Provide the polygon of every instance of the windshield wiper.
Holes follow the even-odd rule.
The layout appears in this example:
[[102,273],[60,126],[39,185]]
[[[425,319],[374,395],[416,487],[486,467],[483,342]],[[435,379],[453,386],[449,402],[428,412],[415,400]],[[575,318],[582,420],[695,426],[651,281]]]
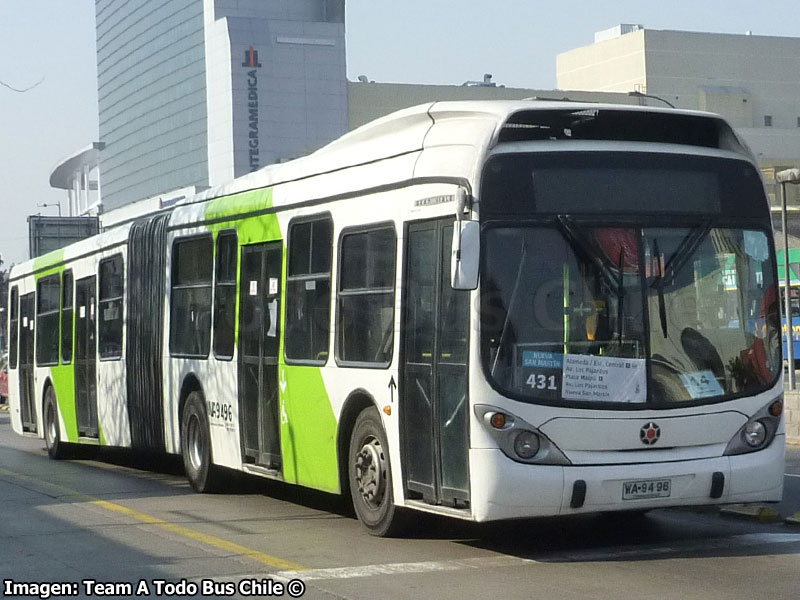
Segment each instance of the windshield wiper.
[[623,322],[624,282],[623,264],[624,252],[624,248],[621,244],[617,266],[618,270],[618,278],[617,295],[618,299],[617,322],[617,330],[619,348],[622,350],[623,344]]
[[658,301],[660,322],[664,338],[668,338],[666,311],[664,295],[664,270],[662,264],[661,256],[659,250],[657,238],[655,238],[653,242],[654,248],[654,253],[658,269],[658,273],[653,284],[656,288],[658,295]]

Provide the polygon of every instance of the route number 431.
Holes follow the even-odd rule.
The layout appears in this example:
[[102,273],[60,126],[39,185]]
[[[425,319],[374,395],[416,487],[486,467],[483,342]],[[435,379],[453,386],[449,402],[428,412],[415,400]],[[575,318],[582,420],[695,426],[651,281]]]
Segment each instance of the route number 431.
[[547,376],[540,374],[531,374],[528,378],[526,382],[527,385],[534,389],[541,389],[556,390],[556,376],[554,375]]

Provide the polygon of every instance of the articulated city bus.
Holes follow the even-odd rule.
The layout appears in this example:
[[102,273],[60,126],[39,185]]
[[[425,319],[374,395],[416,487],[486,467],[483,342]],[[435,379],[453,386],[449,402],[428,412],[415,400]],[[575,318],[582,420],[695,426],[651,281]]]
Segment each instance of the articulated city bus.
[[358,517],[374,535],[393,535],[413,509],[474,521],[782,499],[784,444],[780,322],[776,268],[768,203],[754,158],[727,123],[711,114],[640,107],[524,102],[438,102],[398,112],[353,131],[310,156],[260,170],[181,202],[169,213],[150,215],[14,268],[10,278],[10,406],[14,431],[44,439],[51,458],[65,457],[76,443],[180,454],[194,490],[218,488],[223,467],[351,497]]

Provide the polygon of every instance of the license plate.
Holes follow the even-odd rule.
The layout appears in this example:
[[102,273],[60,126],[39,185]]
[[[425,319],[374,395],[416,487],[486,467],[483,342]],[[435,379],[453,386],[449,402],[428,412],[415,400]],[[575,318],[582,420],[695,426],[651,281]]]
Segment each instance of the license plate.
[[651,480],[640,480],[623,482],[622,489],[622,499],[626,500],[669,497],[671,493],[671,479],[653,479]]

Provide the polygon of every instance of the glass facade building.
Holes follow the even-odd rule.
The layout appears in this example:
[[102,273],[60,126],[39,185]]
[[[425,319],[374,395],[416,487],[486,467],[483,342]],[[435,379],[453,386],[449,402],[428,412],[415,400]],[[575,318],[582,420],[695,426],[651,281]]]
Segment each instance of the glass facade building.
[[96,0],[98,83],[100,139],[105,145],[100,154],[104,211],[181,188],[215,185],[264,166],[306,154],[347,132],[348,122],[343,0],[149,0],[141,3],[122,0]]
[[203,7],[203,0],[152,0],[142,3],[119,0],[97,0],[96,6],[99,118],[100,136],[106,147],[100,153],[104,209],[109,209],[170,190],[190,185],[208,186],[207,145],[208,138]]

